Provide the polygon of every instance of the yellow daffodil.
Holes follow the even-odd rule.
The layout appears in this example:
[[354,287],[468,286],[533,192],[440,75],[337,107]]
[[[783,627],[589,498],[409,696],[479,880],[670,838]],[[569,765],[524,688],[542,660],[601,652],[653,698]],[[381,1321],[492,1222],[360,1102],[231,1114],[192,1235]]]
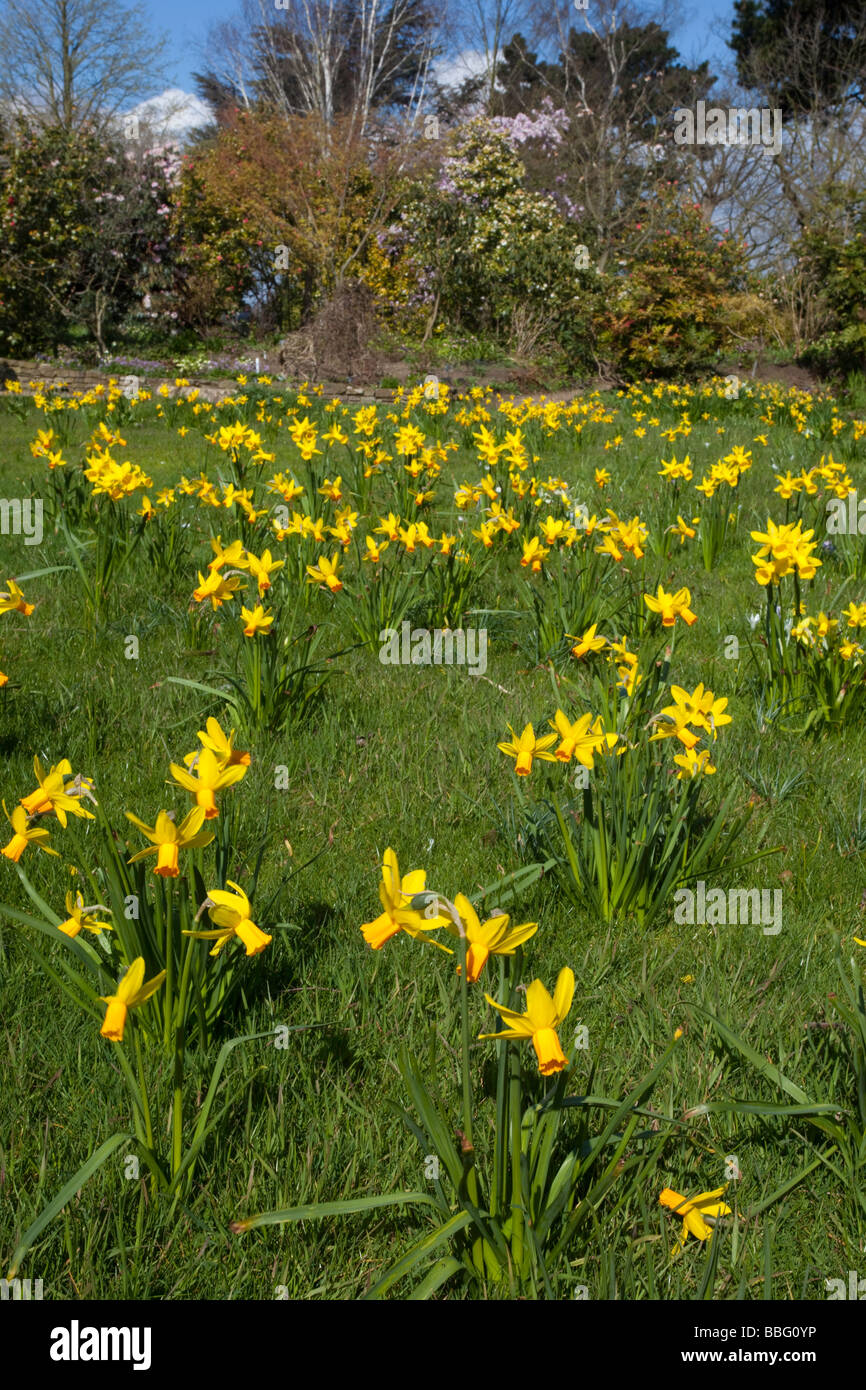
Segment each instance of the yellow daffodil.
[[693,749],[687,749],[685,753],[675,756],[673,761],[681,769],[677,774],[677,780],[692,779],[701,775],[710,775],[716,772],[716,767],[711,764],[709,750],[703,749],[696,753]]
[[531,771],[533,758],[548,761],[555,761],[555,755],[548,751],[557,740],[557,734],[545,735],[540,738],[536,738],[532,724],[527,722],[520,736],[516,737],[512,728],[508,726],[512,736],[510,741],[497,743],[497,747],[504,753],[516,759],[515,773],[519,776],[527,776]]
[[[489,955],[511,955],[521,945],[532,937],[537,930],[538,923],[528,923],[517,926],[509,926],[509,914],[496,914],[482,924],[472,904],[461,892],[455,896],[454,905],[460,918],[467,944],[467,983],[476,983]],[[449,932],[456,937],[460,934],[456,925],[450,918],[445,918],[445,924]]]
[[589,770],[595,769],[593,755],[606,743],[606,736],[593,728],[593,715],[589,712],[572,723],[560,708],[551,722],[561,740],[553,755],[558,761],[569,762],[573,757]]
[[536,979],[526,990],[526,1013],[519,1014],[499,1004],[489,996],[485,995],[487,1002],[498,1011],[508,1027],[503,1032],[479,1035],[480,1039],[507,1038],[532,1040],[541,1075],[548,1076],[556,1073],[569,1065],[561,1046],[556,1029],[570,1011],[575,986],[574,975],[570,968],[564,967],[559,974],[552,998],[540,980]]
[[248,957],[261,953],[271,941],[272,936],[262,931],[251,919],[251,907],[248,897],[239,885],[230,880],[226,880],[231,892],[224,890],[209,890],[205,902],[210,918],[217,925],[215,930],[189,930],[182,933],[196,938],[214,940],[215,944],[209,955],[216,956],[230,939],[236,937],[243,942]]
[[687,750],[694,749],[700,740],[688,727],[692,717],[686,710],[679,706],[672,706],[665,709],[654,721],[658,726],[655,731],[650,737],[650,741],[658,741],[673,737],[677,737]]
[[270,633],[271,627],[274,621],[273,613],[266,614],[263,607],[260,603],[253,609],[241,608],[241,617],[245,624],[243,631],[246,637],[254,637],[260,632],[266,635]]
[[226,566],[236,569],[245,569],[248,562],[242,541],[238,539],[231,542],[227,547],[223,547],[220,535],[211,538],[211,544],[214,554],[214,558],[209,565],[209,571],[218,570]]
[[686,539],[693,539],[696,534],[695,525],[699,519],[693,517],[691,527],[678,513],[676,525],[672,526],[668,528],[674,535],[678,536],[681,544],[684,544]]
[[198,848],[210,844],[215,835],[201,830],[205,817],[205,807],[197,806],[191,810],[179,825],[175,823],[171,813],[159,811],[155,827],[149,827],[133,813],[125,812],[126,816],[152,842],[152,846],[134,854],[128,862],[134,863],[155,852],[159,855],[153,872],[163,877],[175,877],[179,876],[178,853],[181,848]]
[[618,563],[622,561],[623,557],[623,553],[614,540],[611,535],[606,535],[601,544],[595,547],[596,553],[605,554]]
[[323,485],[317,490],[319,494],[335,502],[339,502],[342,498],[342,476],[337,476],[333,481],[327,478],[324,481]]
[[88,796],[93,799],[91,792],[92,781],[79,775],[73,778],[69,759],[63,759],[46,774],[43,769],[38,756],[34,756],[34,774],[39,785],[37,790],[21,799],[21,804],[27,814],[32,817],[54,813],[64,829],[67,823],[66,813],[71,812],[75,817],[93,819],[93,815],[81,805],[81,797]]
[[[249,752],[234,749],[234,728],[227,736],[215,718],[211,717],[206,722],[206,732],[199,730],[197,735],[203,748],[211,749],[223,765],[232,764],[240,764],[248,767],[251,763],[251,756]],[[187,765],[194,760],[196,754],[188,754],[184,760]]]
[[260,558],[251,553],[247,552],[247,561],[251,575],[258,583],[259,597],[263,597],[265,592],[271,588],[270,575],[283,567],[286,562],[282,560],[276,561],[272,559],[270,550],[266,549]]
[[685,587],[674,593],[668,593],[659,584],[656,597],[644,593],[644,602],[651,611],[661,616],[663,626],[674,626],[677,617],[681,617],[690,627],[697,621],[697,615],[691,611],[689,605],[691,601],[690,591]]
[[113,1041],[122,1042],[128,1010],[139,1006],[154,994],[164,981],[167,972],[163,971],[144,984],[145,965],[143,957],[138,957],[131,964],[118,984],[116,993],[110,996],[103,996],[102,1000],[107,1006],[106,1016],[101,1030],[101,1036]]
[[399,428],[394,434],[394,446],[397,452],[405,456],[410,456],[418,452],[425,442],[426,436],[415,426],[410,423]]
[[651,741],[673,736],[678,737],[688,750],[694,748],[698,740],[687,728],[689,724],[712,733],[715,740],[717,727],[731,723],[731,716],[724,712],[728,702],[726,697],[716,699],[712,691],[705,691],[702,682],[691,693],[676,685],[670,687],[674,704],[663,708],[660,715],[671,722],[663,725],[651,736]]
[[732,1215],[730,1207],[722,1200],[727,1188],[727,1184],[713,1191],[699,1194],[693,1198],[687,1199],[671,1189],[665,1188],[659,1198],[660,1204],[671,1210],[674,1214],[683,1218],[683,1224],[680,1238],[678,1243],[671,1252],[672,1256],[677,1254],[685,1245],[690,1234],[700,1241],[708,1240],[712,1237],[713,1227],[720,1216]]
[[399,539],[400,523],[400,517],[396,516],[393,512],[389,512],[388,518],[380,518],[379,525],[373,528],[373,533],[385,536],[388,541],[395,542]]
[[335,553],[332,560],[322,556],[316,566],[307,565],[307,583],[313,582],[324,585],[333,593],[339,592],[343,586],[338,574],[339,568],[339,555]]
[[[175,780],[184,788],[195,796],[198,806],[204,808],[205,818],[211,819],[219,815],[215,799],[215,792],[236,784],[245,776],[247,768],[242,764],[222,766],[211,748],[204,747],[188,770],[174,763],[170,764],[170,770]],[[191,775],[193,766],[197,776]]]
[[751,537],[760,544],[759,553],[751,558],[756,566],[755,580],[763,586],[776,584],[793,570],[797,571],[801,579],[812,579],[822,562],[813,555],[817,545],[812,539],[815,530],[802,531],[802,523],[777,525],[770,519],[767,523],[767,532],[751,531]]
[[5,591],[0,591],[0,614],[12,611],[18,611],[27,616],[31,615],[34,610],[34,605],[26,602],[22,592],[13,579],[9,578],[6,582]]
[[549,550],[542,545],[539,537],[533,537],[529,540],[523,540],[523,555],[520,562],[522,567],[530,567],[533,573],[540,573],[543,560],[548,556]]
[[571,647],[571,654],[576,658],[580,658],[589,653],[594,653],[602,650],[607,644],[607,640],[602,636],[596,636],[597,624],[592,624],[576,642],[575,646]]
[[401,878],[396,854],[389,848],[384,852],[379,894],[383,909],[382,914],[371,922],[362,924],[361,930],[365,940],[373,949],[379,949],[401,929],[414,937],[447,925],[449,919],[439,913],[429,917],[424,913],[409,906],[411,900],[426,891],[426,870],[414,870]]
[[0,850],[2,854],[13,862],[18,862],[29,843],[50,854],[57,855],[57,851],[50,848],[46,843],[49,838],[49,832],[45,829],[29,825],[27,813],[22,805],[17,805],[10,816],[3,802],[3,809],[12,826],[13,834],[7,845]]
[[365,543],[366,549],[361,559],[374,563],[378,563],[384,550],[388,547],[389,542],[385,541],[378,543],[374,541],[373,537],[368,535],[365,539]]
[[96,910],[108,911],[100,905],[85,906],[82,894],[70,891],[66,895],[65,901],[68,918],[57,927],[59,931],[70,937],[76,937],[83,928],[97,935],[104,930],[112,930],[112,924],[101,920],[91,915]]
[[202,603],[209,598],[214,612],[223,603],[231,599],[242,582],[239,576],[223,577],[219,569],[211,569],[208,574],[207,578],[199,571],[199,586],[193,593],[194,602]]

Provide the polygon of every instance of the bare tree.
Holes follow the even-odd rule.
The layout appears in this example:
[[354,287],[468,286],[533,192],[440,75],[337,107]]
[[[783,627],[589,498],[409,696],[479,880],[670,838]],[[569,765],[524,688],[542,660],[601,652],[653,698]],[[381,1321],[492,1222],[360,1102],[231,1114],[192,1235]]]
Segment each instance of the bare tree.
[[33,121],[70,130],[86,123],[102,128],[127,105],[153,92],[154,82],[160,82],[167,49],[167,40],[148,34],[148,15],[144,4],[124,8],[109,0],[4,0],[0,21],[0,102],[9,114],[23,114]]
[[465,50],[476,56],[480,63],[483,59],[484,97],[487,113],[492,110],[495,98],[498,67],[509,38],[527,25],[530,15],[529,0],[466,0],[461,10],[461,21],[456,30]]
[[[772,149],[723,145],[692,150],[683,161],[683,173],[694,196],[714,219],[722,222],[748,241],[755,270],[792,269],[792,246],[805,228],[828,216],[827,188],[862,188],[866,183],[866,113],[863,108],[861,58],[866,46],[866,18],[864,14],[847,57],[837,47],[832,50],[832,68],[827,61],[825,38],[816,22],[793,25],[786,39],[777,38],[773,50],[774,66],[761,69],[756,59],[750,71],[762,78],[761,84],[744,93],[731,73],[726,88],[713,94],[713,106],[768,111],[774,133],[778,134]],[[797,73],[797,106],[778,105],[784,75]]]
[[376,113],[394,108],[416,116],[425,93],[430,63],[435,51],[436,11],[426,0],[285,0],[276,8],[271,0],[244,0],[241,19],[214,31],[204,53],[210,71],[197,79],[201,91],[232,94],[236,105],[250,107],[258,102],[288,119],[298,115],[315,115],[327,132],[338,118],[347,118],[354,137],[364,137]]
[[559,48],[559,61],[537,65],[537,100],[545,93],[569,115],[569,129],[557,151],[558,184],[593,241],[595,263],[603,272],[625,236],[632,245],[654,237],[653,200],[647,196],[656,183],[676,177],[676,164],[672,156],[672,110],[706,95],[714,80],[705,62],[694,68],[683,64],[668,40],[672,9],[637,7],[624,0],[593,0],[586,10],[576,8],[572,0],[534,0],[534,44]]

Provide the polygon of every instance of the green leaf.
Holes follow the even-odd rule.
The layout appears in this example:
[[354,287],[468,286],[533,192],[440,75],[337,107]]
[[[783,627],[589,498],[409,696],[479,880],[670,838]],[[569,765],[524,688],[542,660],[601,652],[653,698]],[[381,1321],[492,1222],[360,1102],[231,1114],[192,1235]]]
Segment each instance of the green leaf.
[[17,575],[15,580],[20,583],[52,574],[71,570],[73,567],[69,565],[59,565],[35,571]]
[[87,1161],[65,1185],[57,1195],[26,1230],[12,1256],[12,1263],[6,1277],[9,1281],[16,1276],[22,1260],[41,1233],[62,1210],[88,1180],[123,1143],[133,1141],[134,1135],[123,1132],[114,1135],[97,1149]]
[[758,1203],[751,1206],[746,1214],[747,1219],[752,1219],[774,1204],[791,1190],[819,1166],[823,1160],[821,1156],[795,1176]]
[[[389,1206],[413,1204],[437,1206],[429,1193],[411,1191],[380,1196],[349,1199],[326,1203],[320,1203],[262,1213],[231,1223],[230,1230],[235,1234],[242,1234],[259,1227],[303,1220],[315,1220],[329,1217],[361,1213]],[[462,1217],[470,1218],[464,1213],[458,1213]]]
[[[275,1036],[275,1029],[270,1029],[231,1039],[222,1046],[217,1058],[208,1088],[194,1132],[191,1144],[184,1153],[178,1168],[173,1177],[172,1187],[178,1187],[182,1176],[193,1164],[206,1138],[211,1126],[209,1122],[210,1114],[225,1064],[231,1051],[238,1046],[248,1041]],[[303,1025],[290,1026],[289,1032],[301,1029]]]
[[415,1301],[427,1299],[455,1274],[463,1272],[464,1266],[454,1257],[448,1256],[437,1261],[422,1281],[408,1296],[409,1300]]
[[707,1019],[717,1031],[724,1042],[747,1060],[764,1076],[782,1089],[801,1105],[808,1106],[812,1103],[807,1094],[764,1057],[735,1034],[733,1030],[699,1005],[693,1003],[692,1010]]
[[457,1234],[471,1222],[472,1218],[468,1211],[462,1211],[457,1213],[448,1221],[434,1231],[424,1237],[403,1254],[386,1273],[364,1296],[365,1301],[376,1300],[394,1284],[404,1277],[434,1249]]
[[224,702],[229,694],[228,690],[218,688],[196,681],[185,678],[172,676],[165,677],[165,683],[171,683],[178,684],[211,696]]

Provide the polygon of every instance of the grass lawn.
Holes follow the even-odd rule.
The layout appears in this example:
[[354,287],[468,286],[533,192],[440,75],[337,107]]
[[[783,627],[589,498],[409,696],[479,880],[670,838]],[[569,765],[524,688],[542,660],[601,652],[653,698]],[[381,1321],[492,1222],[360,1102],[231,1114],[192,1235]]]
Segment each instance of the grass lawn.
[[[461,399],[403,396],[369,416],[263,382],[218,405],[86,396],[73,411],[10,396],[0,403],[0,495],[43,499],[43,541],[0,534],[0,592],[14,576],[33,612],[0,612],[0,788],[8,812],[35,788],[33,757],[89,777],[122,859],[148,844],[125,811],[153,826],[160,808],[185,816],[193,802],[170,775],[212,716],[252,758],[243,780],[217,793],[216,847],[182,850],[179,880],[144,872],[148,893],[181,894],[186,863],[247,891],[268,948],[248,958],[239,939],[224,945],[236,985],[205,1041],[190,1028],[179,1110],[172,1112],[176,1073],[145,1005],[131,1012],[123,1044],[99,1036],[104,1004],[78,1007],[59,983],[73,943],[105,957],[104,933],[54,939],[14,916],[41,917],[11,859],[0,859],[0,1244],[4,1269],[27,1228],[105,1140],[130,1133],[29,1245],[20,1273],[44,1279],[45,1298],[358,1298],[461,1204],[398,1110],[415,1114],[399,1064],[403,1044],[441,1100],[444,1142],[462,1162],[460,942],[439,931],[453,957],[401,931],[374,952],[359,929],[377,917],[385,849],[440,893],[539,927],[508,965],[513,1008],[526,1008],[521,986],[573,969],[575,998],[558,1034],[570,1067],[543,1078],[532,1045],[473,1041],[504,1026],[482,995],[505,1001],[499,957],[468,988],[472,1120],[479,1165],[490,1163],[497,1115],[497,1053],[513,1055],[527,1109],[554,1095],[624,1101],[670,1050],[653,1087],[607,1130],[616,1108],[590,1102],[563,1109],[550,1172],[573,1159],[569,1238],[508,1278],[474,1266],[465,1227],[384,1291],[402,1297],[453,1250],[427,1291],[438,1297],[675,1298],[824,1299],[826,1283],[866,1264],[866,1013],[856,1009],[866,933],[865,668],[858,654],[833,655],[859,632],[843,613],[866,603],[866,536],[827,533],[828,474],[783,499],[776,477],[817,469],[831,454],[866,499],[866,428],[825,399],[762,385],[729,400],[721,381],[704,387],[647,386],[550,407],[478,390]],[[647,913],[603,905],[603,887],[571,872],[553,805],[578,841],[590,816],[576,762],[536,760],[526,778],[497,746],[531,723],[540,737],[559,708],[618,727],[643,686],[655,699],[621,739],[620,771],[636,758],[668,817],[654,841],[659,856],[677,796],[677,737],[648,742],[671,686],[711,690],[731,720],[699,733],[717,771],[694,778],[699,801],[681,869],[727,799],[724,826],[749,818],[722,865],[708,860],[707,889],[781,891],[781,928],[676,921],[676,879]],[[768,677],[766,589],[756,582],[752,533],[802,517],[822,564],[801,586],[812,634],[783,644],[793,675],[785,688]],[[58,919],[70,888],[117,911],[98,821],[42,815],[56,859],[29,844],[17,865]],[[135,1135],[127,1071],[140,1038],[155,1153],[171,1151],[173,1119],[192,1135],[223,1043],[284,1026],[291,1031],[238,1044],[226,1057],[198,1158],[176,1200],[156,1191]],[[238,612],[260,603],[253,574],[219,606],[192,600],[219,538],[284,562],[260,597],[275,630],[245,638]],[[462,625],[487,632],[486,666],[382,663],[377,632]],[[231,1231],[255,1214],[403,1191],[433,1194],[439,1205],[410,1204]],[[730,1214],[672,1258],[683,1224],[658,1198],[711,1192],[725,1185]],[[360,557],[388,513],[456,537],[450,558],[404,531],[377,560]],[[627,694],[605,650],[576,659],[570,649],[590,625],[636,654],[641,683]],[[643,599],[687,588],[696,623],[664,627]],[[708,499],[694,485],[738,445],[752,462]],[[320,557],[338,557],[341,590],[306,581]],[[589,788],[617,773],[614,750],[596,753]],[[238,422],[260,438],[221,449],[217,431]],[[269,657],[284,644],[283,696],[268,688]],[[775,589],[781,627],[795,600],[791,573]],[[323,540],[292,530],[292,512],[322,520]],[[663,462],[690,456],[692,478],[660,478]],[[195,943],[195,979],[214,968],[207,941]],[[533,536],[548,550],[536,571],[521,561]],[[703,547],[732,515],[710,569]],[[99,425],[125,442],[104,441],[101,465],[92,442]],[[548,545],[539,529],[549,516],[567,528]],[[321,453],[302,459],[307,419]],[[621,559],[595,551],[609,536]],[[319,492],[340,475],[339,499]],[[29,446],[53,428],[41,457]],[[671,533],[679,515],[693,536]]]

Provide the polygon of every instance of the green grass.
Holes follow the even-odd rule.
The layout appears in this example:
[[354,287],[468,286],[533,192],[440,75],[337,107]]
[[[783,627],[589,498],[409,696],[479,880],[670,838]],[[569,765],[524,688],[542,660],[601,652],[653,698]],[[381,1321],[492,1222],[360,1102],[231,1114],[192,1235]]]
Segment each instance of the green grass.
[[[224,1023],[224,1037],[290,1024],[288,1048],[257,1041],[233,1053],[221,1099],[229,1109],[203,1154],[191,1195],[174,1215],[147,1200],[140,1240],[135,1235],[143,1184],[129,1177],[123,1149],[83,1187],[30,1251],[21,1273],[44,1280],[45,1298],[275,1298],[357,1298],[429,1224],[419,1207],[229,1234],[229,1222],[261,1211],[424,1187],[424,1155],[387,1102],[406,1103],[396,1061],[401,1042],[420,1053],[436,1038],[437,1075],[460,1125],[454,961],[401,935],[372,954],[358,928],[378,913],[379,862],[387,845],[442,892],[473,895],[523,864],[513,812],[512,763],[495,749],[508,724],[543,726],[552,713],[549,671],[531,666],[532,615],[493,621],[485,680],[459,669],[386,667],[350,631],[346,603],[308,593],[309,619],[324,628],[323,651],[341,652],[323,698],[303,724],[255,742],[250,773],[229,795],[238,818],[231,878],[243,883],[265,844],[257,898],[288,924],[248,967],[241,999]],[[733,875],[732,887],[784,887],[784,930],[769,938],[756,927],[675,926],[671,915],[647,931],[626,920],[608,929],[566,900],[549,874],[508,906],[515,920],[542,923],[525,952],[524,977],[551,983],[566,962],[578,978],[571,1022],[587,1024],[589,1049],[576,1058],[568,1094],[624,1095],[659,1057],[677,1026],[686,1034],[651,1099],[665,1143],[652,1149],[640,1184],[617,1211],[616,1187],[551,1274],[554,1297],[661,1298],[823,1299],[824,1281],[863,1267],[866,1220],[827,1137],[806,1119],[690,1110],[724,1100],[793,1103],[774,1081],[723,1040],[701,1010],[712,1014],[810,1096],[846,1112],[857,1107],[852,1039],[836,1014],[835,938],[866,934],[866,826],[861,815],[866,752],[862,727],[801,737],[762,722],[746,683],[746,614],[763,606],[752,576],[750,530],[784,516],[772,472],[813,466],[831,448],[866,494],[865,443],[829,434],[829,406],[815,404],[807,438],[783,420],[769,431],[770,446],[752,445],[762,405],[711,401],[686,442],[636,437],[623,399],[608,397],[613,423],[587,425],[580,437],[534,433],[538,476],[563,475],[593,511],[649,515],[661,493],[659,459],[688,450],[698,472],[737,442],[754,448],[756,463],[740,484],[738,525],[715,570],[706,574],[695,542],[660,562],[648,551],[639,588],[689,586],[698,624],[677,639],[675,681],[728,695],[733,722],[719,738],[713,799],[736,787],[738,808],[753,805],[751,839],[780,853]],[[113,587],[103,622],[89,623],[72,570],[21,583],[36,613],[0,616],[0,665],[11,681],[0,694],[0,789],[8,807],[33,788],[32,755],[91,774],[114,826],[129,808],[151,823],[159,806],[184,807],[184,794],[165,785],[169,770],[221,704],[167,679],[211,680],[230,655],[236,618],[215,614],[198,649],[187,632],[188,597],[209,560],[209,514],[197,509],[184,563],[172,574],[150,567],[142,546]],[[0,1254],[5,1268],[22,1232],[96,1147],[129,1123],[123,1080],[106,1043],[37,968],[17,927],[0,915]],[[182,439],[144,411],[123,426],[128,445],[115,455],[142,465],[158,488],[216,464],[197,427]],[[707,1247],[692,1240],[676,1262],[668,1257],[680,1227],[658,1204],[663,1186],[688,1195],[723,1184],[726,1156],[735,1154],[743,1177],[728,1192],[736,1214]],[[0,490],[9,497],[44,491],[43,466],[28,450],[43,417],[33,410],[0,418]],[[526,605],[516,537],[486,572],[476,604],[508,613]],[[40,548],[0,535],[0,578],[70,563],[62,535],[49,529]],[[47,901],[57,906],[68,886],[73,843],[54,825],[58,861],[28,850],[24,863]],[[445,472],[461,482],[479,475],[470,430],[446,420],[441,433],[462,443]],[[810,611],[834,606],[842,576],[828,557],[808,598]],[[214,1058],[189,1051],[188,1114],[200,1105]],[[12,866],[0,859],[0,903],[26,903]],[[281,432],[274,468],[297,467],[297,453]],[[702,498],[690,489],[671,514],[698,515]],[[643,407],[670,427],[681,413],[666,403]],[[481,1085],[493,1047],[478,1043],[474,1076]],[[78,460],[84,422],[74,420],[67,457]],[[437,1296],[465,1298],[472,1290],[454,1278]],[[591,482],[597,466],[614,473],[602,497]],[[726,635],[740,636],[740,662],[724,659]],[[139,636],[139,660],[124,657],[126,635]],[[482,1138],[491,1123],[488,1099],[475,1119]],[[539,1085],[530,1048],[524,1055],[527,1085]],[[476,1033],[492,1016],[474,995]],[[540,766],[530,780],[534,791],[556,772]],[[287,766],[289,790],[275,789],[276,766]],[[223,541],[238,533],[231,516],[221,514]],[[442,482],[439,494],[448,520],[451,490]],[[864,580],[845,596],[864,601]],[[261,424],[266,449],[277,433]]]

